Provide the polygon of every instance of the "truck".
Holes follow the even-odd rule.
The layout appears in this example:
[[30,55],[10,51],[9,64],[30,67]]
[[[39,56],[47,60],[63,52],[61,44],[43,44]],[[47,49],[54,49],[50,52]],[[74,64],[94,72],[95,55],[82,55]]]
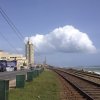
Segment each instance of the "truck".
[[15,60],[10,61],[4,60],[0,60],[0,72],[9,71],[16,71],[17,69],[16,65],[17,67],[17,61]]

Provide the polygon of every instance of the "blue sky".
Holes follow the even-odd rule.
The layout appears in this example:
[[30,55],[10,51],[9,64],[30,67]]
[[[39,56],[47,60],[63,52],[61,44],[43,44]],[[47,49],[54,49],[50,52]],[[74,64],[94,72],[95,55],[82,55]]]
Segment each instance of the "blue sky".
[[[63,27],[67,25],[71,25],[80,31],[86,33],[93,43],[97,50],[97,53],[92,54],[88,53],[68,53],[58,52],[47,54],[36,54],[35,59],[36,57],[36,62],[42,62],[45,56],[47,57],[47,62],[54,65],[65,66],[69,66],[88,65],[100,65],[100,60],[99,62],[100,57],[100,53],[99,51],[100,47],[99,42],[100,44],[100,28],[99,30],[100,22],[100,1],[98,0],[8,0],[0,0],[0,6],[5,10],[7,14],[13,22],[23,35],[25,37],[30,36],[34,36],[38,33],[39,34],[45,35],[51,32],[55,29],[61,27]],[[23,48],[24,50],[24,38],[21,42],[9,26],[2,17],[0,14],[0,33],[1,31],[13,45],[17,48]],[[14,52],[10,46],[4,40],[1,36],[0,38],[0,49],[6,50],[7,51]]]

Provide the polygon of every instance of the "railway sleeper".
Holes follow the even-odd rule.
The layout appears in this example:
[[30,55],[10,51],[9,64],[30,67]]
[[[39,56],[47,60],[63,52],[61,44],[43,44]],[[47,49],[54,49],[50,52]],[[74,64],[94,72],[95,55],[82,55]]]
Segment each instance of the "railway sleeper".
[[[60,72],[59,71],[55,71],[67,81],[78,91],[79,91],[80,94],[83,95],[84,98],[87,98],[87,100],[95,100],[87,94],[74,84],[72,83],[74,82],[69,81],[65,76],[64,74],[60,74]],[[64,71],[64,73],[65,73],[65,72]]]

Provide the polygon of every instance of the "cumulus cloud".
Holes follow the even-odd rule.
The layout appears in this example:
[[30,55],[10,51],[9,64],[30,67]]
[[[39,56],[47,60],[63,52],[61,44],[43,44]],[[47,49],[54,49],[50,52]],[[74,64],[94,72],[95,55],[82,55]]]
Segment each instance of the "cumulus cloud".
[[[90,39],[87,34],[82,32],[74,27],[69,25],[65,25],[67,26],[57,28],[55,29],[51,32],[45,35],[36,34],[35,36],[31,36],[30,38],[35,47],[36,51],[40,53],[44,53],[57,52],[63,52],[67,53],[80,52],[84,53],[85,52],[92,53],[96,52],[96,47],[95,47]],[[27,42],[28,38],[27,36],[25,39],[25,42]]]

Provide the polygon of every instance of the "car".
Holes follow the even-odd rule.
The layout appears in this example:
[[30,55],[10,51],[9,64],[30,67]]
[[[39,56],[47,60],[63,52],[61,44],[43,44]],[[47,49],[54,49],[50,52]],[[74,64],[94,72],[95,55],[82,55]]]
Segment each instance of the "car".
[[20,70],[24,70],[25,69],[24,66],[20,66]]
[[34,70],[34,67],[29,67],[30,70]]
[[14,71],[14,66],[7,66],[6,69],[6,71]]
[[14,67],[14,71],[17,71],[17,67]]
[[4,67],[0,66],[0,72],[2,72],[6,71],[6,67]]

